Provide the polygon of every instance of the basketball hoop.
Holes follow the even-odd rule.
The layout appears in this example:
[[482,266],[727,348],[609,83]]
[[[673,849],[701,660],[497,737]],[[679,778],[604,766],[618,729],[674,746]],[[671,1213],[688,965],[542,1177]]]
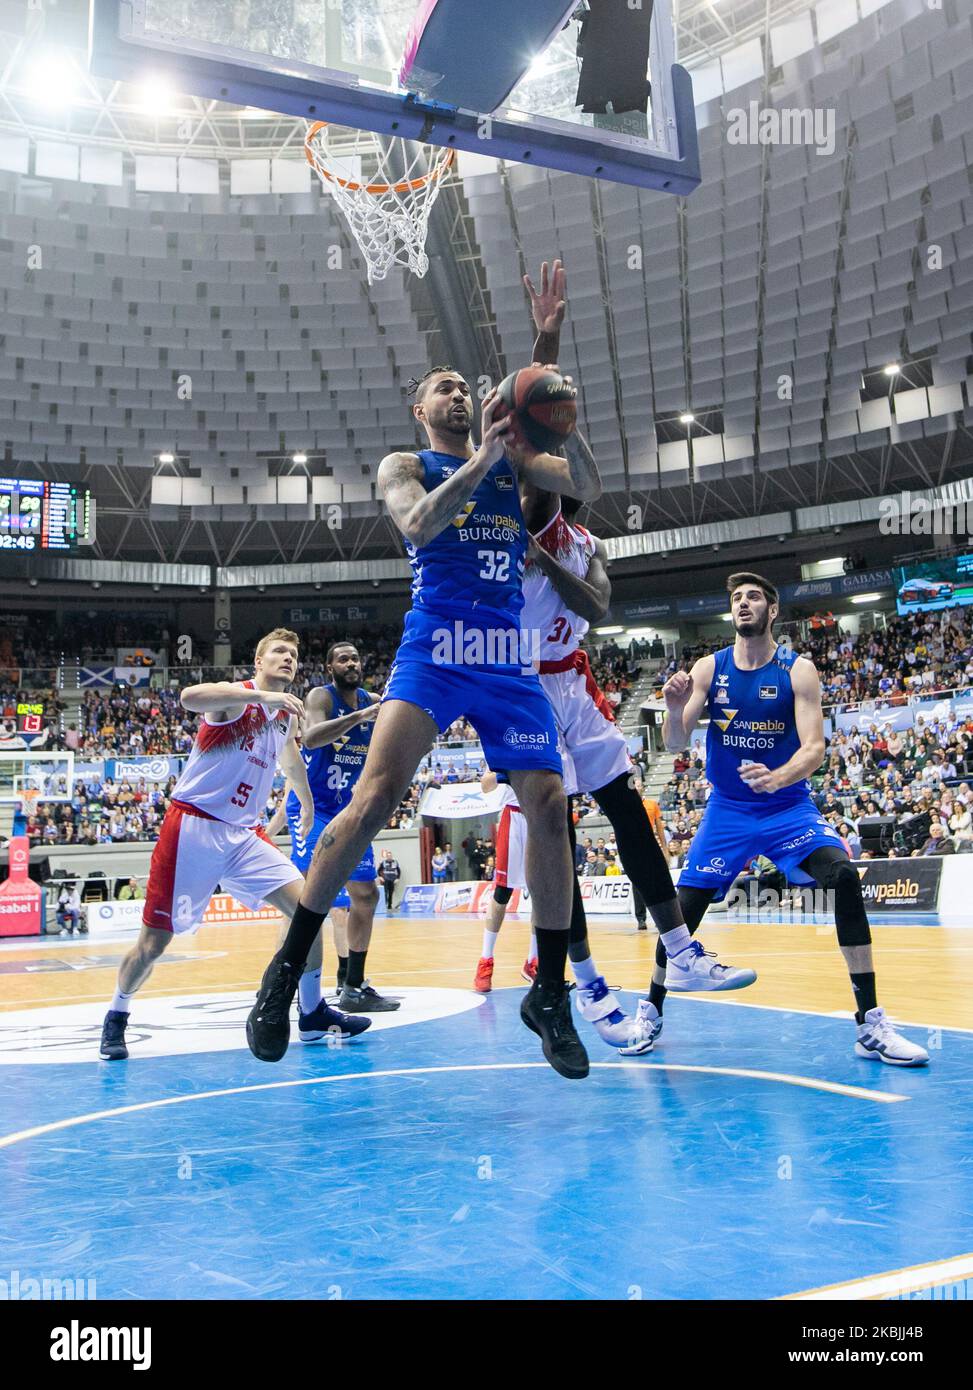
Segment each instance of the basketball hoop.
[[[377,156],[378,165],[373,181],[361,183],[361,175],[341,166],[344,156],[327,148],[328,122],[310,122],[304,144],[307,159],[341,209],[366,260],[369,284],[384,278],[396,263],[421,278],[430,266],[425,250],[429,218],[445,177],[456,157],[453,149],[440,150],[431,168],[426,168],[425,147],[420,146],[410,158],[405,140],[393,137],[386,151],[377,140],[367,150]],[[396,153],[402,165],[402,176],[394,175],[391,168]]]

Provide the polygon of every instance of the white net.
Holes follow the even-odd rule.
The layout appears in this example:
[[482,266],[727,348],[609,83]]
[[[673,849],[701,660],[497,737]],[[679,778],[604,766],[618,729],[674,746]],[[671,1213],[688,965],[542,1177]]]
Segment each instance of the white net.
[[[364,132],[357,132],[361,143],[339,153],[328,145],[329,127],[325,122],[309,123],[305,144],[306,156],[326,189],[334,196],[366,261],[369,284],[384,278],[395,264],[407,269],[421,279],[430,265],[425,250],[430,214],[456,154],[451,150],[441,150],[431,161],[423,145],[410,154],[410,143],[394,137],[384,150],[379,141]],[[363,152],[377,159],[377,170],[365,180],[360,167]]]

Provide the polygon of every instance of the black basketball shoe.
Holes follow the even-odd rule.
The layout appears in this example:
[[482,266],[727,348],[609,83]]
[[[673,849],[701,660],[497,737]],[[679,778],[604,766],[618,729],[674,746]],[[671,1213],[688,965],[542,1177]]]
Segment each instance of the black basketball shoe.
[[338,1003],[340,1010],[350,1014],[393,1011],[400,1009],[401,1000],[382,996],[365,980],[359,988],[344,984]]
[[246,1034],[249,1047],[254,1056],[260,1060],[276,1062],[286,1054],[290,1035],[290,1011],[302,971],[285,962],[279,962],[275,957],[265,971],[255,1004],[247,1019]]
[[541,1038],[544,1056],[557,1072],[568,1079],[582,1079],[589,1074],[589,1063],[586,1051],[575,1030],[571,1009],[569,986],[564,982],[551,983],[537,979],[521,1002],[520,1011],[523,1023]]
[[100,1045],[100,1056],[107,1060],[120,1060],[127,1059],[129,1054],[124,1035],[129,1016],[127,1012],[109,1010],[104,1019]]

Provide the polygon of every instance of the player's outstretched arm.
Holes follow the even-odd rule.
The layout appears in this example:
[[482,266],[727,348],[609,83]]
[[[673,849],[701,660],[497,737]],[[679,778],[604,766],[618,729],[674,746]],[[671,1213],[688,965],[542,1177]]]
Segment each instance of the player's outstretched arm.
[[564,442],[566,457],[533,452],[529,447],[521,448],[508,444],[506,448],[507,456],[515,465],[519,478],[542,490],[566,495],[585,502],[597,501],[602,492],[601,478],[595,459],[583,435],[576,431]]
[[795,722],[800,743],[798,750],[786,763],[772,770],[759,763],[753,763],[741,769],[740,775],[752,790],[770,793],[795,784],[811,776],[820,766],[825,754],[825,743],[820,682],[816,669],[811,661],[802,657],[795,661],[791,669],[791,680],[794,699]]
[[480,779],[481,790],[484,795],[488,795],[494,791],[498,785],[498,781],[497,774],[491,770],[487,770]]
[[314,822],[314,803],[307,776],[307,771],[296,739],[290,739],[283,747],[278,757],[279,765],[297,795],[301,805],[300,831],[302,836],[309,834]]
[[601,622],[609,611],[611,595],[611,582],[607,573],[607,553],[602,541],[595,540],[596,550],[590,558],[585,579],[571,573],[531,537],[528,549],[528,559],[536,564],[571,610],[589,623]]
[[180,693],[181,705],[190,712],[210,714],[221,722],[241,714],[258,697],[253,690],[240,682],[209,682],[187,687]]
[[711,654],[698,659],[689,673],[676,671],[662,689],[667,708],[663,723],[663,739],[667,751],[678,752],[688,747],[693,733],[704,710],[715,669],[715,659]]
[[499,398],[494,390],[483,401],[481,443],[472,457],[436,488],[428,492],[424,489],[422,463],[415,453],[393,453],[383,458],[378,471],[378,485],[394,522],[407,541],[418,547],[426,544],[442,532],[462,510],[479,484],[504,453],[504,437],[509,427],[509,419],[493,420],[493,413]]

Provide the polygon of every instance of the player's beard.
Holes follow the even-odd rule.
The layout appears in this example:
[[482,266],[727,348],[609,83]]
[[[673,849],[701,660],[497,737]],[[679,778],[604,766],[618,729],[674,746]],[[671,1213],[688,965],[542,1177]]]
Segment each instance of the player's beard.
[[769,625],[769,614],[764,613],[763,617],[755,617],[746,622],[737,622],[734,627],[738,635],[747,638],[763,636],[767,633]]
[[454,436],[459,440],[467,440],[471,434],[472,426],[472,416],[466,409],[461,413],[450,408],[445,412],[441,423],[437,424],[435,428],[438,432]]

